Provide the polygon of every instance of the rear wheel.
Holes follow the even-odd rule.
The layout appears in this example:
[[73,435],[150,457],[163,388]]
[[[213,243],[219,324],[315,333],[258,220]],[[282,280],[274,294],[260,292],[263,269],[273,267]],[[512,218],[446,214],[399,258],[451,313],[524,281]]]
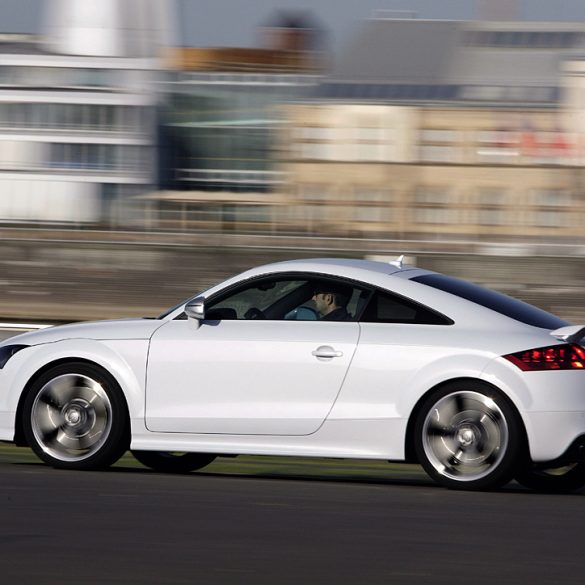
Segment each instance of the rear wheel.
[[175,452],[147,451],[134,451],[133,449],[132,454],[142,464],[156,471],[172,473],[186,473],[200,469],[211,463],[217,456],[210,454]]
[[585,463],[581,462],[560,467],[554,468],[541,468],[530,464],[523,467],[515,476],[516,481],[525,487],[542,492],[556,493],[571,492],[579,489],[585,486]]
[[129,429],[127,407],[119,386],[109,374],[96,366],[84,363],[70,363],[56,366],[39,376],[32,384],[23,404],[23,425],[25,437],[33,450],[42,460],[57,468],[80,469],[95,469],[107,467],[117,461],[129,446]]
[[502,396],[492,386],[478,382],[462,382],[450,383],[433,394],[423,403],[415,424],[415,448],[418,459],[427,473],[440,484],[453,489],[484,490],[496,488],[503,485],[512,479],[514,467],[518,457],[520,442],[520,424],[514,410]]

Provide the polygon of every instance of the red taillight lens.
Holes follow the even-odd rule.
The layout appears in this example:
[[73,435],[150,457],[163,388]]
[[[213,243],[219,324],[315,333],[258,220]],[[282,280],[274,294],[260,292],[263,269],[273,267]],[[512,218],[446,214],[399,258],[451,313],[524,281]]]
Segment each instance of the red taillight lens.
[[563,344],[540,348],[532,349],[516,353],[502,356],[524,371],[563,370],[576,370],[585,369],[585,351],[581,346],[574,344]]

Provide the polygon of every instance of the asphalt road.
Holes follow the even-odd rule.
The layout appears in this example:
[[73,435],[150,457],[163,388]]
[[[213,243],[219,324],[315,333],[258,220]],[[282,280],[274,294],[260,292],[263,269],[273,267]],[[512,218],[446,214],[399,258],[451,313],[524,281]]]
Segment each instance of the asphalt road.
[[557,497],[531,493],[513,484],[498,493],[453,492],[436,486],[423,475],[391,470],[386,477],[369,478],[363,471],[353,478],[305,474],[301,465],[296,472],[277,476],[267,468],[263,472],[238,474],[225,472],[219,463],[185,476],[164,475],[124,464],[106,472],[60,472],[37,462],[4,456],[0,460],[0,583],[8,585],[131,584],[272,585],[432,583],[437,584],[582,584],[585,580],[585,558],[582,549],[585,514],[585,492]]

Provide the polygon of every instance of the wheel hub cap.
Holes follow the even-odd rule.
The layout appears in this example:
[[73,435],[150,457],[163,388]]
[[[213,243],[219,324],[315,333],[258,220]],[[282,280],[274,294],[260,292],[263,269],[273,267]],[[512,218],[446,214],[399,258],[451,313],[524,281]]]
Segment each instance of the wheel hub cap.
[[64,412],[64,419],[67,425],[72,426],[80,425],[85,417],[84,412],[80,406],[74,405],[66,408]]
[[457,431],[456,438],[459,444],[459,446],[463,448],[472,446],[476,441],[476,433],[473,428],[468,426],[463,426]]

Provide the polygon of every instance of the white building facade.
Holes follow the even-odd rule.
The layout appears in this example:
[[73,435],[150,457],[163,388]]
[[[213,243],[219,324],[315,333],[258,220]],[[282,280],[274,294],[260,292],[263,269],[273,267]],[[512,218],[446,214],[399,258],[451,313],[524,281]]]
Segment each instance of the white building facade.
[[0,37],[0,222],[128,223],[132,218],[124,212],[131,197],[149,190],[156,184],[157,97],[152,89],[161,69],[160,50],[170,41],[169,14],[167,3],[160,0],[102,0],[98,3],[78,2],[74,0],[57,0],[48,3],[47,24],[42,37]]

